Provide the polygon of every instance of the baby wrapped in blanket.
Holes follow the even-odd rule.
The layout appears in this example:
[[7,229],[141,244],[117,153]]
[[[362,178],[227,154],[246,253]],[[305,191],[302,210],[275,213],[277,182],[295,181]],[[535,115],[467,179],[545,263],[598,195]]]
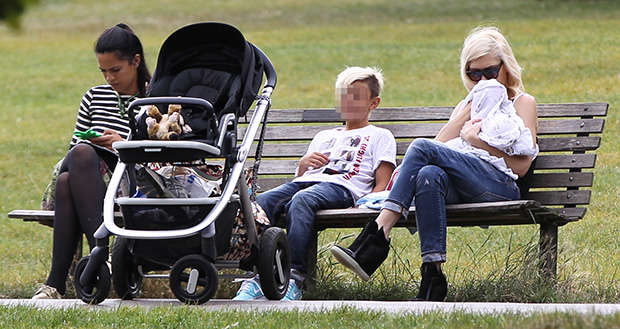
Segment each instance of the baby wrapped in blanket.
[[[481,140],[509,155],[528,155],[535,158],[539,151],[538,145],[534,143],[530,129],[526,127],[522,119],[517,114],[512,102],[508,99],[506,87],[494,79],[479,81],[462,102],[461,111],[468,103],[472,102],[470,119],[480,119],[481,129],[478,135]],[[485,150],[474,147],[460,137],[445,142],[445,144],[462,152],[474,154],[505,172],[514,179],[519,178],[506,165],[503,159],[491,155]],[[386,191],[370,193],[357,201],[357,205],[363,208],[380,209],[389,195],[389,191],[399,172],[400,165],[395,170],[391,178]],[[413,199],[411,206],[415,205]]]
[[[509,155],[525,155],[536,157],[538,153],[538,146],[534,142],[530,129],[526,127],[523,121],[517,114],[512,102],[508,98],[506,88],[495,79],[479,81],[472,89],[462,103],[467,104],[471,102],[470,119],[481,119],[481,129],[478,137],[491,146],[496,148]],[[458,137],[447,142],[448,146],[483,157],[489,157],[488,152],[472,146],[462,138]]]

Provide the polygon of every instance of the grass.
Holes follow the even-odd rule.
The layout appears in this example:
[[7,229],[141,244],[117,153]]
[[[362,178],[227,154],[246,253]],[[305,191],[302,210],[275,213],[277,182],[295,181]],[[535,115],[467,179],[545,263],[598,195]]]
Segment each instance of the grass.
[[[133,328],[143,327],[164,328],[247,328],[259,326],[263,328],[281,328],[284,322],[287,328],[367,328],[369,323],[373,323],[372,328],[457,328],[461,329],[478,328],[515,328],[519,327],[546,328],[613,328],[620,320],[618,315],[603,316],[599,315],[586,315],[578,317],[572,314],[555,313],[526,315],[512,314],[498,314],[486,316],[456,312],[443,316],[437,312],[428,312],[421,316],[417,314],[389,314],[373,311],[369,312],[348,307],[337,308],[327,316],[325,312],[279,311],[266,311],[257,316],[253,312],[243,311],[228,311],[208,312],[200,308],[157,307],[149,309],[122,307],[112,310],[104,310],[76,308],[70,311],[17,307],[15,308],[0,308],[0,323],[12,328],[29,328],[33,327],[50,328]],[[31,319],[26,326],[21,319],[24,315]],[[112,312],[116,316],[109,316]]]
[[[328,0],[317,2],[266,0],[259,5],[249,0],[216,0],[207,2],[135,1],[43,0],[24,15],[20,32],[0,25],[0,129],[0,269],[0,298],[27,298],[46,277],[51,263],[51,229],[5,217],[11,209],[37,209],[54,163],[65,154],[81,96],[90,86],[103,83],[92,52],[92,44],[102,30],[120,21],[129,23],[142,39],[150,68],[154,68],[158,49],[167,35],[181,26],[198,21],[223,21],[237,26],[249,40],[268,53],[278,72],[278,85],[273,96],[273,108],[332,107],[334,78],[345,66],[366,65],[381,66],[387,79],[382,106],[455,105],[465,94],[457,72],[460,47],[468,30],[479,24],[495,24],[504,31],[525,70],[523,76],[527,91],[536,97],[539,103],[604,101],[611,104],[603,144],[599,152],[592,202],[585,220],[560,228],[559,276],[554,286],[539,279],[532,265],[538,233],[537,227],[449,228],[447,273],[450,284],[449,301],[588,302],[618,303],[619,299],[620,237],[617,221],[620,174],[620,158],[614,146],[620,141],[617,82],[620,64],[619,5],[616,1],[554,0],[475,1],[471,0],[417,0],[396,2],[388,0]],[[261,322],[270,327],[285,322],[293,327],[305,325],[304,319],[316,319],[318,328],[350,323],[352,327],[408,324],[433,327],[463,323],[463,327],[540,327],[547,324],[551,327],[608,327],[619,322],[616,316],[474,316],[458,314],[422,316],[371,314],[347,309],[332,311],[323,323],[316,315],[287,312],[262,313],[257,320],[245,313],[214,312],[213,327],[246,326]],[[310,299],[407,299],[417,292],[419,259],[417,238],[403,229],[395,229],[391,255],[370,283],[364,283],[335,264],[325,250],[332,244],[357,230],[331,230],[320,235],[319,244],[323,246],[317,290],[304,295]],[[45,309],[36,317],[34,309],[0,309],[0,326],[20,326],[18,319],[33,318],[23,326],[59,326],[66,320],[69,327],[82,327],[81,317],[96,313],[77,309],[67,313]],[[126,317],[128,327],[162,318],[162,325],[186,315],[190,321],[205,320],[199,310],[183,309],[115,310]],[[150,297],[169,296],[165,282],[150,282],[144,291]],[[236,290],[236,284],[222,282],[217,298],[229,298]],[[113,316],[94,321],[96,327],[112,326]]]

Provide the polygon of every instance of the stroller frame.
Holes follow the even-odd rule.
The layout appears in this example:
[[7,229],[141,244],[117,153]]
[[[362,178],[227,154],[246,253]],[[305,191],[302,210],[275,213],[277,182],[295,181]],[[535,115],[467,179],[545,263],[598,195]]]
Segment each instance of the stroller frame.
[[[266,123],[266,116],[271,104],[271,95],[275,87],[277,78],[275,69],[265,54],[255,45],[250,44],[256,54],[262,58],[264,65],[265,83],[240,145],[234,146],[237,142],[235,113],[224,113],[219,121],[219,135],[213,146],[200,141],[186,140],[165,141],[161,140],[131,140],[116,142],[112,145],[119,153],[119,159],[105,194],[102,224],[94,234],[96,245],[88,256],[83,257],[75,267],[74,283],[77,295],[86,303],[100,303],[109,295],[111,276],[106,262],[109,256],[109,238],[113,235],[117,236],[115,243],[123,244],[118,248],[127,248],[127,239],[142,240],[178,239],[199,235],[204,239],[213,232],[216,220],[222,215],[231,202],[239,202],[252,251],[249,262],[254,270],[234,277],[249,277],[257,273],[261,274],[261,281],[266,298],[281,299],[286,292],[290,276],[290,255],[286,236],[280,228],[272,227],[265,230],[259,239],[254,219],[248,186],[242,177],[249,152],[261,125]],[[220,196],[199,198],[144,198],[118,197],[117,192],[122,182],[133,169],[133,163],[162,162],[181,162],[206,159],[210,157],[225,157],[229,171],[223,178],[225,182]],[[214,296],[218,284],[218,269],[240,268],[240,261],[216,261],[214,255],[192,254],[181,257],[171,267],[169,277],[171,290],[180,301],[190,304],[202,304]],[[122,207],[189,206],[207,206],[212,207],[204,218],[197,224],[187,228],[155,230],[133,229],[121,227],[115,222],[114,211],[117,205]],[[147,275],[139,266],[136,271],[128,273],[124,267],[120,277],[114,276],[117,293],[122,299],[132,299],[136,297],[143,277],[165,277],[166,275]],[[130,105],[129,112],[143,105],[176,104],[205,108],[213,113],[213,106],[206,99],[189,97],[149,97],[135,101]],[[147,158],[140,161],[123,155],[134,150]],[[161,161],[162,157],[168,159],[170,154],[180,156],[181,160]],[[125,286],[118,291],[116,280],[127,281]],[[113,249],[113,271],[115,262]]]

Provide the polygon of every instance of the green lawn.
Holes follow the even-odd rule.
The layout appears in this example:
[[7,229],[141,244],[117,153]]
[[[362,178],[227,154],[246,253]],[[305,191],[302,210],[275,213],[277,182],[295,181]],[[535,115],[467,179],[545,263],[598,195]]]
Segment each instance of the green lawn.
[[[278,85],[273,95],[273,108],[333,107],[333,86],[336,75],[347,66],[368,65],[381,67],[387,80],[381,106],[405,106],[454,105],[466,95],[458,73],[459,50],[468,31],[479,24],[496,24],[506,35],[524,71],[523,78],[527,90],[541,103],[603,101],[611,105],[597,164],[593,201],[584,220],[560,228],[560,265],[557,285],[539,282],[531,265],[538,234],[536,227],[453,228],[449,229],[447,275],[451,285],[448,299],[454,301],[583,302],[619,302],[620,231],[616,225],[620,176],[620,160],[615,145],[620,142],[617,110],[620,73],[620,3],[615,1],[525,0],[499,1],[449,0],[339,0],[312,1],[270,0],[258,2],[246,0],[186,1],[137,1],[43,0],[24,15],[20,32],[0,24],[0,151],[0,289],[0,298],[29,298],[37,283],[44,281],[51,263],[51,228],[6,218],[6,213],[14,209],[37,209],[54,163],[66,152],[81,96],[90,86],[103,83],[91,48],[102,30],[121,21],[129,24],[142,39],[150,68],[154,70],[159,47],[167,35],[182,26],[197,21],[222,21],[236,26],[271,58],[278,73]],[[318,291],[305,294],[306,298],[406,299],[417,291],[419,259],[417,237],[395,229],[391,256],[369,285],[337,266],[326,252],[321,259]],[[357,230],[331,231],[322,234],[319,243],[325,246]],[[146,292],[153,297],[168,294],[164,283],[148,285]],[[224,282],[217,296],[228,299],[237,286]],[[539,319],[522,319],[526,325],[537,326]],[[508,322],[498,326],[517,327],[519,322]],[[19,314],[20,318],[30,313],[24,310]],[[594,326],[606,327],[605,320]]]

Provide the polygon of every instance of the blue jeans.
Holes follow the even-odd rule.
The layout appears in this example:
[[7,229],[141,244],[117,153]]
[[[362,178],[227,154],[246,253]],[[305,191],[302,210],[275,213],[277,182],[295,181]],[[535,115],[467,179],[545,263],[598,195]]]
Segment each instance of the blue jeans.
[[307,262],[308,246],[311,234],[314,234],[314,219],[317,211],[323,209],[347,208],[354,206],[354,201],[349,191],[340,185],[324,182],[289,182],[257,196],[257,201],[265,211],[271,222],[275,223],[282,213],[286,213],[287,223],[286,221],[287,233],[291,255],[291,268],[297,270],[303,274],[307,274]]
[[422,259],[423,262],[446,262],[446,204],[503,201],[519,199],[519,189],[514,180],[489,163],[469,154],[465,154],[454,150],[439,142],[425,139],[417,139],[411,143],[405,155],[397,178],[383,208],[401,213],[405,218],[408,214],[408,208],[413,198],[416,210],[416,223],[419,235]]

